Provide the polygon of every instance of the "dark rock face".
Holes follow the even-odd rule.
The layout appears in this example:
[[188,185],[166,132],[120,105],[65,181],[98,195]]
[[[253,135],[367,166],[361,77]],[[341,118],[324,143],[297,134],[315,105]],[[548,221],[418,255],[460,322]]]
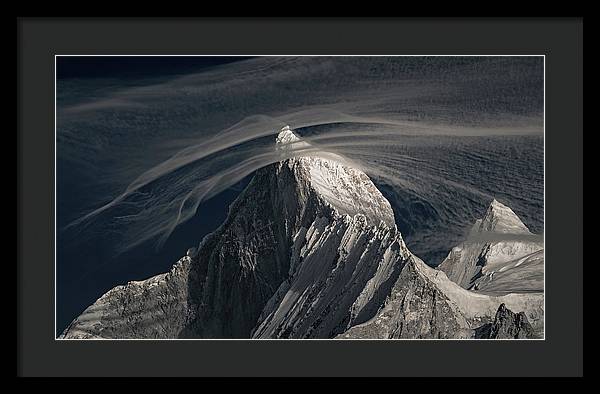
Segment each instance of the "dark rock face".
[[473,335],[465,318],[440,289],[424,275],[420,272],[418,263],[413,257],[403,268],[383,309],[372,319],[365,323],[352,327],[338,338],[464,338],[468,338]]
[[178,335],[183,337],[224,338],[248,338],[264,306],[288,275],[289,267],[289,253],[292,237],[303,224],[313,222],[317,215],[330,214],[319,199],[306,189],[301,170],[294,167],[294,162],[290,161],[265,168],[258,173],[240,198],[232,205],[228,219],[217,231],[206,237],[198,253],[198,263],[190,267],[188,286],[189,297],[194,316],[191,322]]
[[72,323],[60,337],[65,338],[173,338],[184,337],[207,338],[248,338],[264,306],[288,275],[290,261],[289,256],[293,236],[301,226],[308,226],[318,217],[328,217],[333,213],[309,187],[305,170],[295,159],[271,165],[259,170],[247,188],[232,205],[227,219],[216,231],[206,237],[196,252],[192,251],[178,262],[169,273],[156,276],[147,280],[116,287],[105,294]]
[[532,338],[535,336],[534,331],[524,312],[515,313],[508,309],[505,304],[501,304],[498,309],[494,321],[489,328],[489,332],[487,338],[496,339],[521,339]]
[[264,309],[253,336],[263,338],[329,338],[345,331],[347,327],[363,319],[369,319],[375,314],[389,292],[403,265],[411,256],[400,235],[395,229],[365,226],[362,217],[333,219],[333,221],[319,220],[306,231],[302,231],[296,238],[296,246],[292,251],[293,271]]
[[86,310],[66,328],[60,338],[84,339],[95,338],[125,338],[129,339],[148,338],[174,338],[189,322],[191,314],[188,303],[188,288],[187,284],[191,259],[186,256],[179,260],[168,273],[156,276],[145,281],[133,282],[111,289]]

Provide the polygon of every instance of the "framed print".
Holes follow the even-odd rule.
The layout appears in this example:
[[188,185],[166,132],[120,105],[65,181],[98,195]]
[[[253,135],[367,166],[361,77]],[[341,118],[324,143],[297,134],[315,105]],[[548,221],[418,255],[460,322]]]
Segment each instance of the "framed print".
[[[20,371],[27,375],[294,376],[454,376],[467,374],[518,375],[578,375],[581,370],[581,185],[581,21],[506,21],[490,24],[475,20],[259,20],[194,19],[65,21],[21,19],[20,40],[37,44],[19,47],[21,180],[20,194],[19,325]],[[491,360],[462,372],[452,358],[479,359]],[[175,362],[143,368],[150,354],[162,354]],[[444,370],[417,367],[430,354],[435,354]],[[121,355],[116,362],[93,367],[111,354]],[[125,33],[132,30],[148,33],[143,40]],[[406,35],[421,37],[413,42],[391,38]],[[65,363],[48,363],[49,357],[64,357]],[[558,359],[573,360],[568,366],[555,364]],[[207,359],[190,364],[196,353]],[[408,360],[391,363],[402,352]],[[237,29],[245,34],[219,34]],[[246,362],[259,353],[260,362]]]

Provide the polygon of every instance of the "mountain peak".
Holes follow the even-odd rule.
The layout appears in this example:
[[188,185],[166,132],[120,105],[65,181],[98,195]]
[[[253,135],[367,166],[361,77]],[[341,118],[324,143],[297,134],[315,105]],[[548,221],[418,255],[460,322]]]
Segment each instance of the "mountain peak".
[[276,138],[276,144],[281,145],[287,144],[292,142],[299,141],[300,137],[295,134],[290,128],[289,125],[285,125],[280,131]]
[[[390,204],[376,187],[368,176],[362,171],[352,166],[347,159],[335,153],[313,149],[310,155],[291,158],[283,161],[293,166],[300,179],[304,179],[326,204],[335,209],[338,214],[351,216],[364,215],[370,225],[378,225],[382,222],[392,229],[395,225],[394,214]],[[292,144],[296,148],[314,147],[309,143],[305,141],[291,130],[289,126],[284,126],[276,138],[276,149],[289,149]]]
[[484,217],[479,224],[478,229],[480,231],[504,233],[530,234],[529,230],[512,209],[501,203],[494,198],[488,208]]

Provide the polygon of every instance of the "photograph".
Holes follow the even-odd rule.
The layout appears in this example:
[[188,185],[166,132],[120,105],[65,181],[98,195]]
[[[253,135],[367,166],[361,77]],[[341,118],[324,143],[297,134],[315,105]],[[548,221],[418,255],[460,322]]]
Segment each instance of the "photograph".
[[123,340],[212,340],[443,341],[546,340],[545,222],[546,58],[543,51],[511,52],[499,55],[463,54],[383,55],[357,54],[206,54],[200,55],[72,54],[54,53],[54,341]]

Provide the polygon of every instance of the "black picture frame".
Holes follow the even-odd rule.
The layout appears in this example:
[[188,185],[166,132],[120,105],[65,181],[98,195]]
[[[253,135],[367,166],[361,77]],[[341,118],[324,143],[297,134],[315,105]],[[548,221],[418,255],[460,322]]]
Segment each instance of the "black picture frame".
[[[17,375],[24,376],[412,376],[581,376],[583,372],[583,239],[582,215],[583,21],[579,19],[431,19],[255,18],[250,19],[204,18],[112,18],[21,18],[17,20],[17,64],[18,154]],[[545,55],[545,107],[546,339],[542,341],[384,341],[184,341],[56,341],[54,327],[54,124],[55,54],[243,54],[366,54]]]

